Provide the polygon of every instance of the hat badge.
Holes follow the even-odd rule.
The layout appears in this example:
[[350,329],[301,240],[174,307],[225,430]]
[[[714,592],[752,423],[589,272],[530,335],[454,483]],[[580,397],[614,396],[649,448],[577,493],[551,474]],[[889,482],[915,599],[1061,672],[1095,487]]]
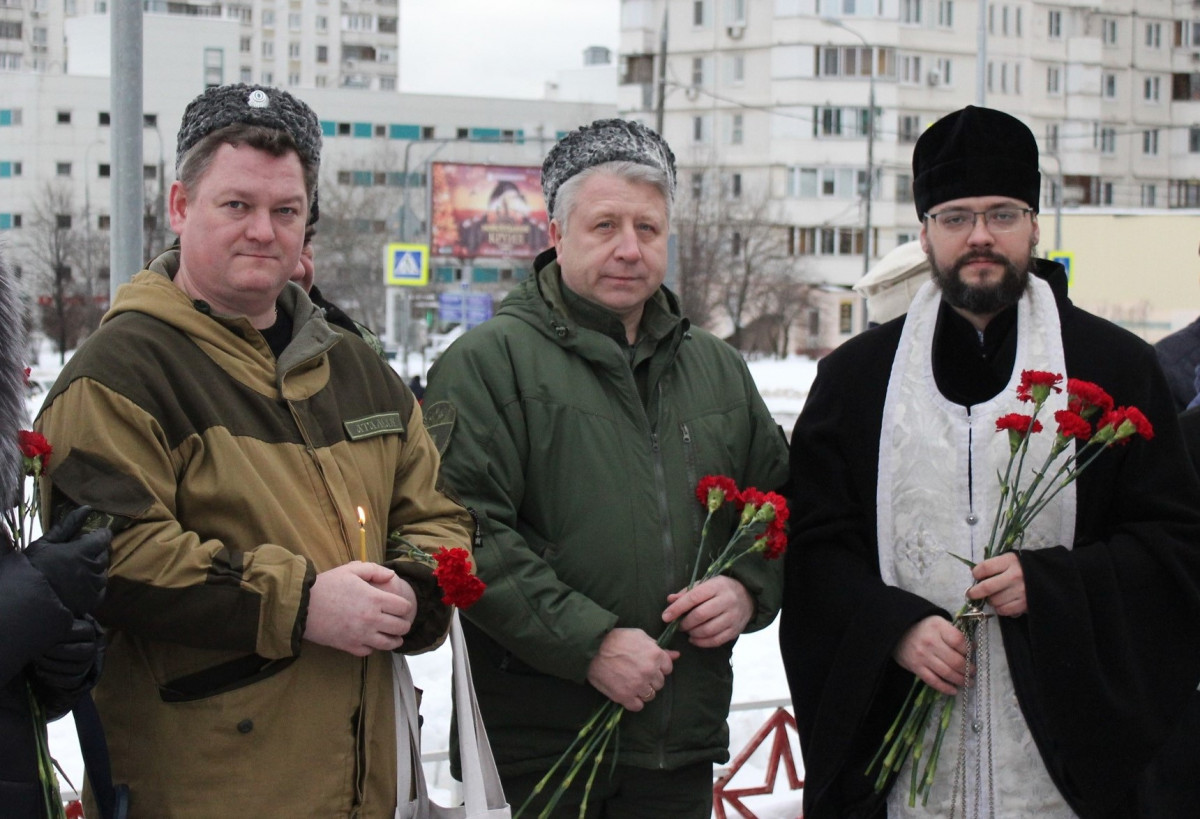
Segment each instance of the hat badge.
[[269,107],[269,99],[267,93],[261,89],[254,89],[249,95],[247,101],[248,106],[252,108],[265,108]]

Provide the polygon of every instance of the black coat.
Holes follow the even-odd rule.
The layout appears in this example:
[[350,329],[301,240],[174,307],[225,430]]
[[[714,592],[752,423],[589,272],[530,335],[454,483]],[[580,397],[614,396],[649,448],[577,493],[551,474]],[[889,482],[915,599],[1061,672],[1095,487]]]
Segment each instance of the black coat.
[[[1200,487],[1184,453],[1174,406],[1151,347],[1130,334],[1069,304],[1061,267],[1042,264],[1038,273],[1050,282],[1058,302],[1068,374],[1104,386],[1119,404],[1138,406],[1155,426],[1156,437],[1106,452],[1078,479],[1075,549],[1057,547],[1021,553],[1029,612],[1021,618],[1002,618],[1002,635],[1022,710],[1052,778],[1080,817],[1135,816],[1135,784],[1200,683]],[[876,536],[876,473],[884,396],[904,321],[903,317],[854,338],[823,360],[792,439],[790,498],[792,521],[780,639],[806,760],[805,814],[807,818],[884,816],[885,808],[864,771],[914,679],[890,658],[903,631],[929,614],[950,615],[913,593],[885,585],[880,577]],[[934,369],[941,391],[976,395],[989,383],[1003,383],[1013,366],[1016,326],[998,316],[989,327],[984,365],[967,357],[947,329],[956,316],[944,306],[935,343]]]
[[[30,662],[66,636],[73,622],[73,615],[61,602],[41,573],[30,565],[22,553],[15,551],[6,543],[0,546],[0,815],[21,819],[44,816],[36,759],[35,735],[27,694],[25,669]],[[37,694],[49,717],[56,718],[68,711],[77,692],[56,692],[39,688]]]

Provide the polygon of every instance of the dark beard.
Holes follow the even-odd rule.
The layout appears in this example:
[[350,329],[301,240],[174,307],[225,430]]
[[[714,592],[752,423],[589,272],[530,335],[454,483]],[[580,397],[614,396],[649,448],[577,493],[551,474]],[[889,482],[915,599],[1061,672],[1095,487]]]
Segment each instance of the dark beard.
[[[944,300],[951,306],[978,315],[993,315],[1017,303],[1028,287],[1029,271],[1032,266],[1032,251],[1027,265],[1024,270],[1008,259],[998,254],[986,251],[972,251],[958,258],[949,270],[944,271],[937,266],[932,254],[928,254],[933,279],[938,283]],[[985,260],[1001,264],[1004,268],[1000,281],[994,285],[978,286],[965,284],[961,276],[961,270],[968,262],[978,260]]]

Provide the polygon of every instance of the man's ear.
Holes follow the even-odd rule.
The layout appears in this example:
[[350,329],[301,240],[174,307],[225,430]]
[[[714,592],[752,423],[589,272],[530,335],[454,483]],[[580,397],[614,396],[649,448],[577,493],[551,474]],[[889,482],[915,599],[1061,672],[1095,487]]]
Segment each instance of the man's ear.
[[187,205],[187,193],[182,183],[177,180],[172,183],[168,196],[168,212],[171,229],[178,235],[186,219]]

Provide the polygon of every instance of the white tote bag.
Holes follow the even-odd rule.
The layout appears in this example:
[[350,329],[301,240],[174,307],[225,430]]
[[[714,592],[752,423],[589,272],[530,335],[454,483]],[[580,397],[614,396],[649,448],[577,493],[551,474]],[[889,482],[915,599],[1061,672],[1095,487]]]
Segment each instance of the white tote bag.
[[[396,819],[511,819],[511,811],[504,795],[494,759],[481,717],[475,693],[458,610],[452,614],[450,637],[453,654],[453,679],[464,800],[462,806],[444,807],[430,801],[420,756],[417,705],[415,687],[404,655],[393,653],[393,681],[397,734],[397,784],[398,802],[395,814]],[[405,802],[410,791],[416,795],[413,802]]]

